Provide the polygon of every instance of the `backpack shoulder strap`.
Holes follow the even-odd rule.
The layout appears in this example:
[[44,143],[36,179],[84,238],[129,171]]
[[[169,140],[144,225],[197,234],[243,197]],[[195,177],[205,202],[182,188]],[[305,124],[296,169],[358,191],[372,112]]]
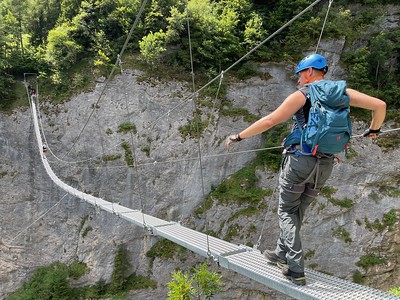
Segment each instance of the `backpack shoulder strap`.
[[309,85],[310,87],[309,91],[310,95],[310,99],[313,104],[316,100],[328,106],[336,109],[340,107],[349,107],[349,103],[350,99],[346,91],[346,82],[342,80],[338,81],[325,80],[321,80],[316,82]]

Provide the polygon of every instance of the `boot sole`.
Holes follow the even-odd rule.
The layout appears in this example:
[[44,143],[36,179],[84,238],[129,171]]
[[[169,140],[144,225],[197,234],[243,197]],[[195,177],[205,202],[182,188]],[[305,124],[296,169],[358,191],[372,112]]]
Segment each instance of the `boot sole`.
[[296,278],[294,278],[290,276],[285,276],[287,279],[293,283],[298,286],[302,286],[306,285],[306,281],[304,277]]

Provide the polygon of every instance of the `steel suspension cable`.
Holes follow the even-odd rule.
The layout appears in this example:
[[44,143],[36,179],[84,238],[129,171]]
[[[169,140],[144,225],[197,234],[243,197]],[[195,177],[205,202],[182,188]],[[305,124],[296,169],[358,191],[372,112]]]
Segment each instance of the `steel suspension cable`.
[[8,242],[12,243],[15,240],[23,233],[26,231],[36,223],[39,221],[46,215],[55,207],[68,195],[71,195],[68,193],[66,193],[62,198],[51,207],[43,213],[36,219],[33,222],[27,226],[16,235]]
[[[188,1],[186,1],[186,19],[187,23],[188,39],[189,47],[190,59],[191,73],[192,83],[193,95],[195,95],[196,88],[195,84],[194,67],[193,60],[192,47],[190,29],[189,15],[188,6]],[[204,197],[205,195],[204,183],[203,176],[202,153],[201,148],[201,138],[199,126],[198,122],[195,122],[196,131],[198,136],[198,149],[199,157],[198,155],[199,161],[200,171],[201,181],[202,193]],[[193,101],[195,110],[197,109],[196,105],[196,101]]]
[[[137,188],[138,192],[139,204],[141,208],[143,224],[146,226],[144,211],[144,204],[142,190],[140,184],[139,178],[140,178],[137,164],[137,160],[136,149],[137,149],[134,144],[134,134],[132,130],[130,130],[130,136],[132,149],[133,159],[133,164],[132,166],[128,166],[128,170],[132,167],[133,167],[136,174],[137,182]],[[127,114],[127,116],[131,116],[131,114],[129,108],[129,103],[126,91],[124,94],[125,96],[125,102]]]
[[[316,0],[285,24],[252,49],[238,60],[235,62],[224,71],[209,81],[209,82],[193,93],[185,98],[185,99],[172,108],[166,113],[161,115],[152,122],[151,122],[146,126],[143,127],[142,131],[146,130],[154,126],[161,120],[167,116],[172,112],[185,105],[189,102],[196,98],[196,95],[209,86],[221,77],[225,73],[229,71],[255,51],[292,23],[322,0]],[[138,15],[132,28],[130,34],[125,42],[124,47],[119,56],[112,70],[110,75],[107,80],[105,85],[96,103],[97,105],[103,93],[113,73],[118,62],[121,57],[128,40],[139,17]],[[74,142],[72,148],[62,157],[65,157],[70,152],[77,141],[80,137],[88,123],[90,118],[93,113],[93,110],[90,116],[77,138]],[[145,4],[146,0],[145,0],[142,6],[139,14],[141,14]],[[92,159],[88,159],[79,161],[80,162],[84,162]],[[66,162],[64,159],[58,159],[61,161]],[[102,155],[94,157],[98,158]],[[193,74],[192,79],[193,81]]]
[[[260,235],[255,246],[256,250],[260,246],[261,240],[262,239],[266,223],[268,214],[270,210],[271,203],[269,203],[266,213],[264,215],[264,219],[260,234]],[[329,2],[327,10],[323,24],[317,44],[316,48],[315,53],[317,53],[318,49],[324,30],[327,20],[331,6],[333,0],[329,0]],[[276,191],[278,187],[279,183],[279,176],[276,184],[272,194],[270,198],[272,198]]]
[[102,89],[100,94],[96,102],[93,106],[93,108],[83,127],[77,137],[74,141],[70,149],[63,157],[67,156],[72,150],[80,138],[88,124],[100,100],[104,94],[107,87],[117,67],[131,37],[133,33],[133,32],[137,25],[146,5],[148,0],[143,0],[142,4],[137,15],[123,46],[119,54],[118,55],[114,65],[107,79],[105,84]]
[[[287,27],[309,10],[317,4],[323,0],[316,0],[294,17],[281,27],[252,49],[239,59],[227,68],[224,72],[225,73],[229,71],[237,65],[263,45]],[[195,94],[197,94],[209,86],[214,82],[221,78],[222,72],[212,79],[206,84],[196,91]],[[190,95],[184,100],[180,103],[168,111],[168,115],[172,110],[173,111],[195,98],[194,95]],[[146,129],[151,127],[158,123],[158,121],[165,117],[166,113],[155,120],[148,125],[143,128]]]
[[[282,146],[272,146],[274,147],[262,148],[252,149],[240,151],[232,151],[224,153],[209,155],[204,155],[202,156],[203,160],[205,159],[222,157],[236,155],[245,154],[255,152],[266,151],[276,149],[280,149],[284,147]],[[198,160],[198,156],[195,157],[179,159],[175,159],[163,161],[159,161],[145,162],[134,165],[137,167],[140,166],[153,166],[165,164],[177,163],[187,161],[191,161]],[[400,128],[396,128],[392,129],[386,130],[380,132],[381,136],[382,135],[390,133],[397,131],[400,131]],[[119,168],[124,168],[127,166],[123,165],[125,166],[122,166],[106,167],[112,169]],[[352,138],[359,138],[364,136],[360,134],[358,135],[353,135]]]
[[[196,92],[194,69],[192,49],[191,36],[189,16],[188,0],[186,2],[186,15],[187,27],[188,37],[189,49],[190,59],[191,73],[192,83],[193,95],[196,96],[195,92]],[[203,199],[205,198],[204,178],[203,173],[202,153],[201,144],[201,136],[198,122],[195,122],[196,130],[198,138],[198,157],[200,173],[201,186]],[[208,231],[209,233],[207,221],[205,219],[206,238],[207,248],[207,254],[211,256],[210,245],[209,236]],[[197,108],[196,101],[193,101],[195,112]]]
[[320,34],[317,44],[315,51],[315,53],[317,53],[324,30],[327,20],[331,6],[331,5],[333,1],[334,0],[329,0],[329,2],[326,15],[324,21]]

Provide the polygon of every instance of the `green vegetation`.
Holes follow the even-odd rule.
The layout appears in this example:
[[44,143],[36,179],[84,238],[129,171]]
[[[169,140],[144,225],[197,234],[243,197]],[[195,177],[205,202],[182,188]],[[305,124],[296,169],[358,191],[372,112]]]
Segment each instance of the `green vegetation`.
[[258,120],[260,118],[259,117],[252,114],[246,109],[242,108],[233,108],[231,107],[231,103],[227,101],[225,101],[224,104],[228,104],[229,103],[226,108],[220,110],[220,114],[224,116],[237,117],[243,117],[244,121],[251,123],[252,123]]
[[306,260],[311,258],[314,257],[315,253],[315,250],[308,250],[304,256],[305,261]]
[[127,133],[132,132],[130,133],[136,134],[137,132],[136,125],[133,123],[126,122],[119,125],[117,131],[119,133]]
[[191,120],[188,120],[188,124],[179,127],[179,130],[184,140],[189,136],[190,138],[194,138],[198,139],[202,137],[202,133],[207,127],[210,123],[211,122],[207,119],[208,120],[202,120],[201,115],[202,114],[197,111]]
[[[275,172],[279,171],[281,160],[281,148],[279,147],[276,149],[269,149],[265,151],[260,151],[257,155],[255,159],[246,166],[225,180],[217,187],[212,187],[210,193],[202,204],[193,211],[194,215],[198,217],[207,212],[212,207],[215,202],[218,205],[228,205],[235,202],[240,208],[227,219],[221,222],[221,229],[225,224],[228,229],[224,239],[229,241],[234,237],[239,237],[243,228],[239,228],[237,224],[227,224],[242,216],[251,216],[263,212],[267,207],[263,199],[268,196],[272,195],[272,190],[268,189],[263,190],[258,187],[258,179],[255,173],[257,169],[267,167]],[[278,140],[281,141],[287,133],[287,129],[286,125],[279,125],[264,134],[266,148],[273,146],[275,147]],[[256,228],[249,228],[247,236],[254,232]]]
[[314,263],[312,263],[307,266],[311,269],[317,270],[316,269],[318,268],[318,264]]
[[89,232],[93,230],[92,226],[88,226],[88,228],[87,226],[83,232],[82,231],[82,236],[83,238],[86,237]]
[[125,160],[128,166],[133,166],[134,164],[133,152],[132,151],[129,144],[124,139],[121,144],[121,146],[125,151]]
[[[275,149],[269,149],[258,153],[255,159],[246,166],[225,180],[217,187],[212,187],[210,193],[202,204],[193,211],[195,216],[200,217],[204,214],[212,207],[215,202],[218,205],[229,205],[234,202],[239,208],[226,220],[222,220],[220,231],[226,226],[225,240],[230,241],[237,236],[241,239],[251,236],[256,230],[255,226],[250,226],[244,234],[243,230],[244,228],[233,221],[242,216],[251,216],[262,213],[267,208],[267,204],[262,200],[271,195],[273,190],[267,189],[262,189],[258,187],[258,179],[256,175],[256,170],[267,167],[275,172],[279,171],[281,160],[281,147]],[[281,141],[287,132],[286,125],[280,125],[267,132],[264,136],[266,141],[265,146],[267,149],[273,145],[276,146],[277,140]]]
[[165,239],[159,239],[146,254],[146,256],[153,259],[157,257],[160,258],[165,259],[169,259],[173,258],[173,256],[177,254],[180,255],[186,252],[185,248],[169,240]]
[[353,148],[349,147],[350,148],[346,151],[345,156],[347,159],[351,159],[358,156],[358,154]]
[[395,295],[400,297],[400,287],[395,287],[397,288],[393,288],[388,291],[389,294]]
[[112,282],[109,287],[110,290],[114,293],[118,293],[119,291],[124,289],[124,285],[125,285],[129,270],[131,266],[129,260],[128,252],[125,246],[124,245],[120,245],[117,250],[116,255],[114,261],[114,269],[112,275]]
[[88,216],[90,215],[86,215],[81,219],[78,231],[81,232],[85,224],[90,217]]
[[264,148],[274,148],[276,149],[270,149],[265,151],[259,152],[256,159],[256,163],[261,166],[266,166],[271,170],[275,172],[279,172],[282,159],[282,148],[276,148],[277,144],[278,146],[289,133],[288,128],[286,124],[280,124],[265,132],[262,135],[265,141]]
[[[27,72],[39,74],[36,78],[27,78],[34,83],[39,83],[41,97],[57,102],[64,101],[76,93],[93,88],[95,78],[108,75],[122,47],[141,6],[140,1],[121,1],[101,0],[97,1],[15,0],[4,0],[0,8],[0,14],[3,21],[0,27],[0,43],[2,47],[0,54],[0,109],[9,113],[16,105],[27,104],[24,88],[20,83],[23,74]],[[159,77],[171,76],[188,78],[191,66],[190,45],[195,72],[203,77],[201,81],[208,80],[229,67],[241,57],[292,18],[309,4],[304,1],[280,0],[276,1],[226,0],[189,0],[187,6],[184,0],[154,0],[145,10],[134,32],[122,59],[126,67],[142,68],[148,75]],[[398,61],[393,53],[398,53],[400,48],[399,27],[382,30],[380,23],[385,13],[385,4],[398,4],[396,0],[340,1],[330,11],[323,38],[346,38],[346,45],[341,64],[349,73],[347,80],[350,86],[386,100],[391,108],[399,108],[400,104]],[[252,64],[262,61],[281,61],[295,63],[302,57],[302,50],[315,46],[326,13],[327,5],[321,3],[310,10],[232,69],[233,74],[241,80],[257,74]],[[187,17],[190,24],[191,46],[188,38]],[[356,9],[350,8],[352,3],[362,3]]]
[[210,299],[221,291],[223,284],[221,281],[221,275],[214,271],[209,271],[206,262],[192,269],[191,272],[183,273],[179,270],[172,273],[172,280],[168,284],[168,300],[179,300],[202,299]]
[[93,286],[77,287],[71,287],[71,281],[78,279],[90,270],[84,263],[75,261],[69,266],[59,262],[55,262],[47,266],[38,268],[33,274],[29,281],[23,284],[21,288],[7,297],[6,300],[35,299],[92,299],[119,298],[126,294],[129,290],[149,288],[156,288],[157,284],[148,278],[143,276],[128,273],[130,266],[126,249],[124,246],[119,246],[116,255],[114,262],[114,268],[112,276],[112,282],[108,284],[102,279]]
[[333,205],[338,206],[345,208],[352,208],[354,204],[353,200],[352,200],[348,198],[340,199],[335,199],[331,198],[333,199],[328,199]]
[[337,199],[333,198],[333,194],[335,194],[337,190],[337,189],[327,186],[323,186],[325,187],[322,187],[319,194],[324,197],[331,203],[336,206],[340,206],[341,207],[350,209],[351,208],[354,206],[354,201],[348,198],[341,199]]
[[[400,144],[400,134],[397,132],[393,132],[393,133],[386,135],[381,135],[377,141],[376,140],[377,145],[378,145],[386,151],[392,150],[398,148]],[[390,117],[388,114],[387,119],[390,119]],[[397,111],[397,115],[400,115],[399,111],[398,113]],[[400,194],[400,191],[398,191],[398,194]],[[399,124],[399,122],[396,123]]]
[[251,163],[224,181],[213,191],[212,191],[208,197],[213,197],[211,198],[218,199],[218,204],[226,204],[231,201],[237,202],[240,205],[256,205],[266,196],[270,195],[273,192],[269,190],[263,190],[256,187],[257,181],[255,174],[255,170],[256,166],[255,163]]
[[334,187],[325,186],[323,187],[322,187],[319,193],[319,195],[320,195],[328,199],[332,199],[333,194],[337,192],[337,189],[333,188]]
[[391,209],[390,211],[384,214],[383,213],[382,219],[380,222],[377,218],[373,223],[371,223],[366,216],[364,220],[365,222],[365,226],[369,231],[375,230],[379,232],[381,232],[388,228],[389,232],[394,230],[393,226],[398,220],[397,212],[395,209]]
[[139,149],[141,150],[141,151],[145,153],[147,157],[150,157],[150,147],[151,146],[147,145]]
[[106,162],[108,161],[112,161],[120,159],[122,155],[118,153],[117,154],[111,155],[106,155],[102,157],[102,161]]
[[351,243],[352,241],[352,240],[348,231],[347,231],[342,227],[338,227],[340,228],[333,229],[332,235],[335,237],[342,239],[346,243]]
[[190,275],[186,273],[187,274],[181,273],[183,272],[179,270],[177,271],[172,273],[172,281],[168,283],[168,289],[169,287],[168,296],[167,300],[191,300],[190,295],[194,294],[193,280],[194,279],[190,278]]
[[108,135],[112,135],[113,133],[112,129],[108,128],[106,130],[106,134]]
[[370,267],[377,265],[387,264],[387,259],[383,257],[379,256],[371,255],[365,255],[367,256],[362,256],[358,262],[357,261],[356,266],[362,267],[366,272]]
[[76,279],[83,275],[87,271],[87,267],[83,264],[76,262],[69,267],[59,262],[55,262],[46,267],[39,267],[33,274],[29,281],[22,286],[19,290],[7,297],[7,300],[32,299],[67,299],[69,295],[76,297],[78,291],[76,289],[69,287],[69,279]]
[[234,220],[240,216],[251,216],[256,214],[262,212],[263,206],[262,209],[251,206],[244,208],[237,211],[230,216],[227,220],[227,222],[230,222]]
[[353,282],[359,284],[363,284],[364,280],[364,276],[362,274],[359,270],[355,270],[353,273]]
[[381,181],[377,181],[369,183],[368,184],[367,186],[372,187],[377,190],[380,194],[386,195],[390,197],[396,198],[400,197],[400,191],[399,187],[400,183],[400,174],[396,173],[392,174],[387,174],[387,179]]
[[195,216],[199,216],[203,214],[210,209],[211,209],[212,205],[213,205],[213,201],[212,197],[208,196],[203,202],[201,205],[194,209],[193,213]]
[[243,227],[236,223],[233,224],[228,226],[226,234],[224,238],[223,239],[227,241],[232,241],[233,238],[239,236],[241,231],[242,231]]

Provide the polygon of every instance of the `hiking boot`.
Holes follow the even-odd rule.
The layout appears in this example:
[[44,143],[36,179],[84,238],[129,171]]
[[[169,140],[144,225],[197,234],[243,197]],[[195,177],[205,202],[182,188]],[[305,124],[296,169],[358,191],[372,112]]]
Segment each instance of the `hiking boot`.
[[304,286],[306,283],[305,276],[304,272],[300,273],[294,272],[288,268],[282,270],[283,275],[289,280],[296,285],[300,286]]
[[277,255],[276,255],[274,251],[269,250],[265,250],[263,253],[264,256],[270,264],[275,265],[282,269],[286,269],[287,267],[287,261],[283,259],[282,259]]

